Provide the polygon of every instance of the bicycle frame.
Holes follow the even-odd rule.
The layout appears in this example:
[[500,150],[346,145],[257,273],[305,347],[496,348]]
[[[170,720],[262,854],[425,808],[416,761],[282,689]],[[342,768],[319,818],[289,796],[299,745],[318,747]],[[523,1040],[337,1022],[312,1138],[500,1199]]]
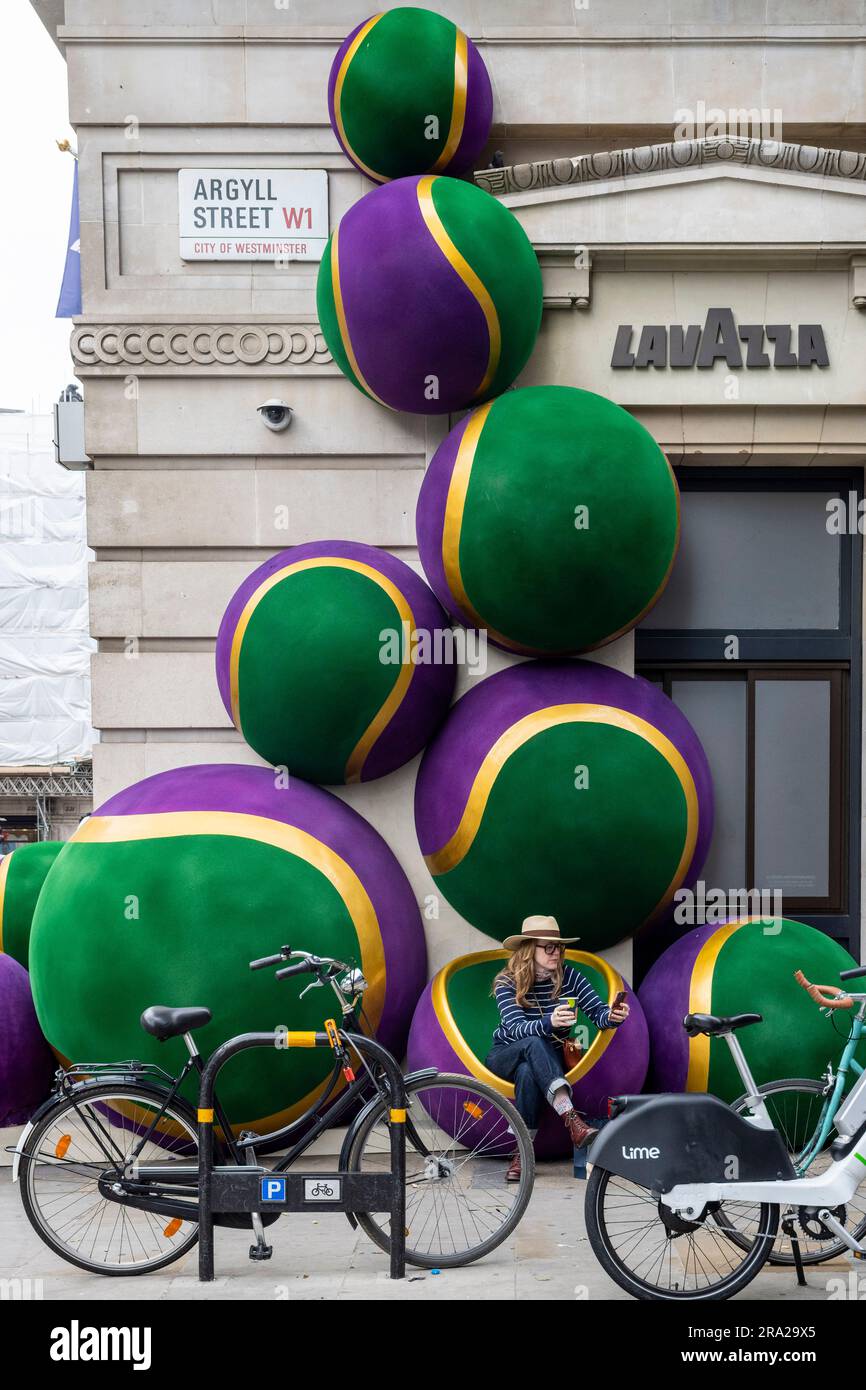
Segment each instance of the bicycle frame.
[[696,1219],[709,1203],[741,1200],[749,1202],[812,1207],[817,1210],[822,1220],[852,1249],[861,1252],[862,1248],[831,1215],[832,1211],[850,1200],[863,1179],[866,1154],[857,1151],[864,1147],[862,1130],[848,1154],[832,1163],[824,1173],[816,1177],[782,1181],[746,1182],[729,1181],[694,1184],[678,1184],[660,1196],[661,1204],[687,1219]]
[[[58,1076],[59,1090],[85,1101],[88,1095],[88,1081],[99,1083],[109,1080],[133,1083],[147,1079],[164,1090],[165,1097],[123,1168],[115,1169],[128,1188],[123,1195],[114,1191],[104,1194],[115,1200],[169,1217],[192,1218],[189,1201],[177,1196],[178,1186],[190,1190],[196,1183],[198,1162],[138,1163],[138,1156],[148,1142],[186,1079],[194,1071],[201,1080],[206,1067],[189,1034],[185,1038],[191,1056],[176,1077],[157,1067],[132,1061],[108,1064],[79,1064]],[[228,1155],[238,1165],[258,1146],[275,1147],[308,1125],[270,1171],[284,1174],[307,1151],[325,1130],[336,1127],[347,1112],[362,1102],[343,1139],[338,1167],[344,1169],[356,1132],[371,1108],[387,1095],[387,1088],[373,1082],[373,1092],[369,1095],[370,1075],[365,1073],[349,1084],[324,1114],[343,1071],[337,1059],[316,1103],[290,1124],[265,1134],[250,1133],[236,1139],[216,1094],[211,1107]],[[32,1118],[16,1147],[12,1175],[15,1182],[25,1139],[44,1111],[57,1103],[54,1093]],[[428,1148],[407,1114],[406,1135],[418,1153],[425,1154]],[[406,1080],[434,1079],[438,1072],[434,1067],[407,1074]],[[63,1167],[66,1160],[40,1154],[40,1161]],[[81,1122],[90,1130],[86,1115],[77,1109]],[[357,1224],[352,1211],[344,1213],[352,1226]]]
[[[818,1124],[807,1147],[794,1163],[799,1176],[804,1176],[815,1159],[822,1152],[844,1097],[849,1072],[858,1078],[863,1077],[864,1069],[854,1055],[863,1034],[866,1002],[862,1002],[852,1021],[851,1031],[840,1058],[834,1084],[823,1105]],[[746,1097],[750,1107],[750,1121],[761,1128],[775,1128],[766,1105],[766,1098],[761,1095],[735,1032],[724,1035],[735,1065],[744,1084]]]
[[851,1032],[840,1059],[832,1092],[828,1096],[822,1109],[818,1127],[809,1146],[800,1156],[796,1163],[797,1171],[805,1174],[811,1164],[823,1149],[843,1099],[849,1071],[858,1078],[863,1075],[864,1069],[854,1056],[863,1031],[862,1009],[853,1019]]

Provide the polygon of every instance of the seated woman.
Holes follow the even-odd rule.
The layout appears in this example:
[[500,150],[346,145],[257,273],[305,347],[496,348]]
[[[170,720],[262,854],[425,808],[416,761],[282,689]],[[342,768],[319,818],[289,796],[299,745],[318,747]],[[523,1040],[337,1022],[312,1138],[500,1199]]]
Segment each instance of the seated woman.
[[[624,1001],[614,1010],[605,1005],[583,975],[564,959],[564,947],[580,938],[561,938],[557,921],[551,916],[532,916],[524,919],[520,936],[507,937],[502,945],[513,954],[494,981],[493,992],[502,1018],[485,1065],[498,1076],[514,1083],[516,1107],[534,1138],[544,1102],[560,1114],[575,1148],[585,1146],[599,1131],[588,1126],[573,1105],[571,1089],[564,1075],[563,1043],[576,1019],[576,1013],[560,1000],[570,997],[600,1030],[619,1026],[628,1017],[629,1007]],[[514,1152],[506,1175],[507,1181],[520,1181],[520,1152]]]

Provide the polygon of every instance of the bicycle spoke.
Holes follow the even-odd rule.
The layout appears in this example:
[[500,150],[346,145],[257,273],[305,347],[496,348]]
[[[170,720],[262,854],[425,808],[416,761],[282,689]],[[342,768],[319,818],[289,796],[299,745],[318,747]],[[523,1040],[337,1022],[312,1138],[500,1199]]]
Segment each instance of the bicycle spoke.
[[114,1199],[100,1191],[99,1180],[103,1175],[113,1183],[131,1163],[166,1162],[166,1135],[162,1126],[169,1123],[177,1133],[170,1136],[169,1161],[188,1161],[198,1149],[194,1127],[169,1108],[161,1117],[162,1101],[141,1099],[133,1090],[76,1096],[49,1118],[33,1152],[28,1154],[25,1173],[30,1211],[36,1226],[59,1251],[98,1270],[134,1270],[158,1264],[196,1237],[195,1223],[182,1219],[179,1226],[155,1212]]
[[[511,1130],[509,1115],[486,1089],[476,1089],[472,1079],[438,1078],[411,1090],[408,1099],[411,1124],[407,1129],[407,1257],[422,1256],[430,1263],[446,1258],[457,1264],[493,1247],[514,1224],[529,1193],[524,1186],[504,1184],[504,1156],[520,1145]],[[365,1135],[359,1166],[366,1170],[389,1166],[390,1131],[381,1115]],[[366,1227],[387,1233],[390,1229],[387,1217],[369,1216]]]

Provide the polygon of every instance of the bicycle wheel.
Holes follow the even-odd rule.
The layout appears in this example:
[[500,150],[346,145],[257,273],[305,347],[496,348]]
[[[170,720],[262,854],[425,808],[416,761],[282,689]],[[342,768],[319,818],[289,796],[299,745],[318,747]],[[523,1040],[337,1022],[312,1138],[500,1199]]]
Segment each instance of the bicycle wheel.
[[718,1227],[712,1203],[695,1223],[676,1217],[670,1229],[661,1216],[666,1211],[650,1190],[595,1165],[587,1184],[585,1203],[586,1225],[591,1247],[604,1269],[618,1285],[637,1299],[655,1301],[711,1301],[727,1299],[747,1285],[766,1262],[776,1234],[778,1207],[765,1204],[755,1209],[751,1204],[728,1202],[724,1204],[726,1223],[738,1225],[744,1248],[732,1243],[727,1230]]
[[[816,1135],[825,1101],[824,1084],[814,1079],[792,1078],[758,1086],[758,1091],[763,1097],[774,1126],[783,1137],[795,1168]],[[790,1238],[782,1228],[783,1221],[790,1216],[795,1221],[803,1264],[818,1264],[847,1252],[847,1247],[824,1227],[814,1211],[788,1206],[782,1209],[779,1229],[770,1259],[773,1264],[793,1266],[795,1262]],[[833,1213],[859,1241],[866,1237],[866,1203],[856,1191],[847,1204]],[[823,1149],[811,1162],[805,1176],[819,1176],[830,1164],[829,1145],[838,1133],[833,1126],[830,1131]],[[743,1096],[733,1103],[732,1108],[741,1115],[749,1109],[747,1097]]]
[[168,1106],[150,1137],[146,1138],[165,1100],[165,1093],[157,1087],[105,1083],[83,1087],[79,1093],[61,1097],[30,1133],[20,1165],[21,1196],[28,1218],[44,1242],[62,1258],[83,1269],[108,1276],[141,1274],[155,1271],[180,1258],[198,1241],[198,1222],[152,1213],[109,1198],[100,1189],[100,1178],[109,1182],[136,1158],[140,1164],[196,1163],[198,1152],[196,1119],[192,1108],[177,1098]]
[[[519,1223],[528,1203],[534,1182],[535,1164],[532,1141],[524,1123],[514,1106],[490,1087],[467,1076],[441,1074],[434,1079],[407,1081],[406,1172],[406,1262],[421,1268],[459,1267],[481,1258],[501,1244]],[[381,1172],[390,1166],[390,1133],[387,1121],[388,1104],[384,1099],[363,1119],[348,1155],[348,1168],[354,1171]],[[390,1251],[390,1218],[385,1214],[357,1213],[358,1224],[382,1250]],[[519,1151],[522,1171],[519,1183],[505,1183],[505,1156]]]

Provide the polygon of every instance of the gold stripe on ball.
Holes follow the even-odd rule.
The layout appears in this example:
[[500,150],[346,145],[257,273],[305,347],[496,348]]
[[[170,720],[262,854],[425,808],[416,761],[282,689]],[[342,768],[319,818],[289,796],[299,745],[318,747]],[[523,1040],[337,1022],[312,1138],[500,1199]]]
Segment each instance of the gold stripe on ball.
[[[723,947],[731,937],[747,919],[739,919],[720,926],[705,943],[697,955],[693,968],[690,986],[688,1013],[712,1013],[712,990],[715,965]],[[710,1037],[702,1034],[688,1039],[688,1068],[686,1086],[687,1091],[706,1092],[708,1086],[710,1055]]]
[[401,634],[408,632],[410,644],[409,659],[401,663],[399,674],[388,696],[349,756],[345,770],[346,782],[356,782],[360,780],[366,758],[396,712],[405,697],[415,669],[413,658],[417,643],[417,635],[413,612],[401,591],[389,578],[373,567],[351,558],[322,556],[310,558],[287,565],[268,577],[251,596],[241,613],[233,636],[230,654],[230,693],[233,721],[240,732],[239,660],[245,631],[259,602],[273,587],[292,574],[316,568],[339,568],[361,574],[382,589],[396,606],[401,622]]
[[[489,1085],[500,1094],[513,1101],[515,1094],[514,1086],[489,1070],[467,1044],[454,1018],[448,998],[448,986],[452,977],[465,963],[465,958],[458,957],[445,966],[434,978],[431,985],[431,1002],[444,1036],[470,1075]],[[586,966],[600,971],[604,978],[608,994],[608,1006],[625,986],[622,976],[604,958],[570,948],[564,952],[564,960],[577,967]],[[566,1073],[566,1078],[572,1086],[592,1069],[613,1041],[616,1029],[599,1029],[595,1037],[575,1067]],[[501,949],[472,954],[472,964],[499,959],[504,967],[510,953]]]
[[565,723],[592,723],[618,727],[643,739],[656,749],[672,768],[683,790],[687,812],[686,836],[678,865],[669,886],[648,916],[653,916],[668,902],[692,858],[697,837],[699,813],[696,788],[690,770],[681,753],[662,732],[638,716],[617,708],[590,703],[577,703],[551,706],[534,712],[517,721],[500,736],[486,755],[474,779],[457,829],[441,849],[424,857],[433,877],[448,873],[465,858],[480,827],[486,805],[496,779],[511,756],[534,736]]
[[352,159],[374,182],[383,183],[387,177],[367,166],[360,158],[346,136],[341,110],[342,90],[349,67],[358,49],[376,24],[385,16],[382,12],[370,18],[361,28],[344,56],[336,80],[334,94],[334,112],[341,142],[346,150],[351,152]]
[[484,376],[472,396],[481,396],[490,388],[499,365],[501,350],[501,333],[497,310],[491,296],[479,277],[452,241],[434,205],[432,190],[436,176],[424,175],[418,182],[417,195],[420,211],[428,230],[449,263],[479,304],[487,324],[489,346],[488,361]]
[[458,27],[456,31],[455,48],[454,86],[450,127],[445,145],[437,160],[431,167],[430,173],[439,173],[446,168],[458,149],[464,128],[467,100],[468,72],[468,41],[466,35]]
[[6,886],[12,854],[5,855],[0,863],[0,953],[4,951],[3,940],[3,913],[4,907]]
[[334,303],[342,343],[352,370],[364,391],[383,406],[387,405],[373,390],[362,373],[356,357],[350,336],[341,288],[338,245],[340,228],[336,227],[331,240],[331,272]]

